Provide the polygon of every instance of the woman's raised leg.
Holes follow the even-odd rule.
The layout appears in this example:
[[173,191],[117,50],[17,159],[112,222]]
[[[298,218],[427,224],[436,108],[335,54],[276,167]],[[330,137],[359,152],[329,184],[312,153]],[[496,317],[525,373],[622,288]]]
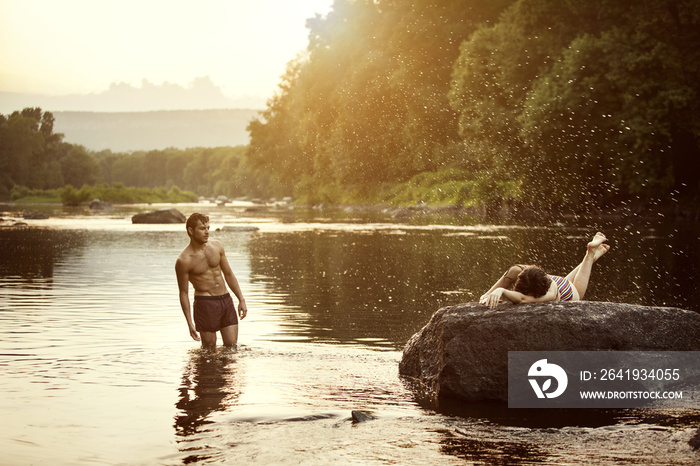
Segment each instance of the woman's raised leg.
[[566,279],[572,283],[578,293],[578,299],[583,299],[585,293],[589,282],[593,263],[597,260],[610,249],[609,245],[603,244],[607,239],[602,233],[598,232],[594,237],[592,241],[588,243],[586,255],[581,263],[567,275]]
[[[604,254],[610,249],[610,246],[606,244],[601,244],[596,250],[594,256],[594,262],[596,261]],[[571,271],[566,277],[566,279],[573,283],[573,281],[582,264],[579,264],[576,268]]]

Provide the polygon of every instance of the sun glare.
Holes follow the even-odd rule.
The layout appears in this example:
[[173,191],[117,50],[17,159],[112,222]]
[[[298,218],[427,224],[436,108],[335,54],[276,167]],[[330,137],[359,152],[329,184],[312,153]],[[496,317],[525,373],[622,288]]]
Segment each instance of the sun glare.
[[271,95],[288,62],[307,46],[306,19],[318,13],[324,15],[331,9],[332,0],[289,1],[285,0],[251,0],[243,1],[209,0],[198,2],[151,0],[88,1],[84,0],[33,0],[24,1],[0,0],[0,59],[4,68],[0,77],[0,92],[29,92],[41,94],[84,93],[102,92],[113,82],[139,83],[144,79],[154,83],[170,82],[185,85],[200,76],[208,76],[228,94]]

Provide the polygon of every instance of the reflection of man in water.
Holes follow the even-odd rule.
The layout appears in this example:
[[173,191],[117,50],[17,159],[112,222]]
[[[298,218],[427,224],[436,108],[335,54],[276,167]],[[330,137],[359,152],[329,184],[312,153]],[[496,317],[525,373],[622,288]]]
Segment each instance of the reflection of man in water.
[[[208,419],[211,413],[218,411],[223,411],[226,407],[236,403],[240,395],[239,382],[240,368],[237,364],[234,354],[229,352],[221,352],[213,354],[209,351],[203,351],[197,349],[192,351],[190,360],[184,370],[179,399],[175,405],[178,410],[175,420],[175,428],[178,436],[187,437],[197,434],[201,426],[214,422]],[[190,446],[184,445],[183,451],[190,450]]]
[[[237,280],[226,257],[222,244],[218,240],[209,241],[209,217],[195,212],[187,220],[186,227],[191,243],[180,253],[175,266],[179,290],[180,303],[188,325],[190,334],[195,341],[202,341],[202,346],[216,346],[216,332],[220,331],[224,345],[231,346],[236,345],[238,336],[238,318],[233,301],[226,287],[226,283],[239,300],[238,313],[242,320],[247,314],[247,307]],[[190,311],[189,292],[189,283],[192,283],[194,290],[194,320]]]

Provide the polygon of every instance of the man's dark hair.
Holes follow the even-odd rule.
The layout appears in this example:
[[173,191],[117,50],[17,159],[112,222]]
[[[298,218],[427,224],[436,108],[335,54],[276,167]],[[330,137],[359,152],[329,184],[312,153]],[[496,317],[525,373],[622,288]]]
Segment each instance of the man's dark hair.
[[551,280],[547,276],[545,272],[540,268],[536,266],[528,266],[519,274],[514,286],[514,290],[523,294],[538,298],[544,296],[547,292],[551,284]]
[[209,216],[199,213],[193,213],[188,217],[186,224],[186,228],[189,235],[189,229],[192,228],[194,229],[200,221],[203,224],[209,224]]

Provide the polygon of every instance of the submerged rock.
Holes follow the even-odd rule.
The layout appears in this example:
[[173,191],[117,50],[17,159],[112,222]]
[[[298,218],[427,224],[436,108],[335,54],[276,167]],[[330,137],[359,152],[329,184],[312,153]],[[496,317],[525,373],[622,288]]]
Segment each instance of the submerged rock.
[[33,220],[44,220],[49,218],[46,214],[34,212],[30,212],[32,213],[25,213],[23,216],[24,219]]
[[508,351],[700,351],[700,313],[674,308],[652,307],[617,303],[583,302],[523,304],[517,305],[503,304],[494,309],[489,309],[484,305],[473,303],[443,308],[437,311],[426,325],[408,341],[399,365],[399,374],[414,381],[418,390],[427,398],[448,397],[471,401],[494,400],[508,400]]
[[373,415],[367,412],[363,411],[352,410],[351,415],[353,423],[358,423],[376,419],[377,418]]
[[693,449],[694,450],[700,450],[700,428],[699,428],[693,437],[689,440],[689,444]]
[[231,232],[255,232],[259,231],[259,228],[254,226],[234,226],[226,225],[221,228],[217,228],[216,231]]
[[176,209],[171,208],[169,209],[163,209],[140,213],[132,216],[132,224],[163,224],[186,223],[186,216]]
[[95,198],[97,199],[94,199],[90,202],[89,207],[92,210],[111,210],[112,208],[113,207],[111,203],[100,201],[102,200]]

